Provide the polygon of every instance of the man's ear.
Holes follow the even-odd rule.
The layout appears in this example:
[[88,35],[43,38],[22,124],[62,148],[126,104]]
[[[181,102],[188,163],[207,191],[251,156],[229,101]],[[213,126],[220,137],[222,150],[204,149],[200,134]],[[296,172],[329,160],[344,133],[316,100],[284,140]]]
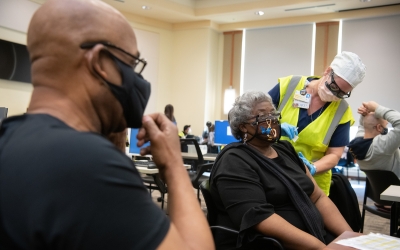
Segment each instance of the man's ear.
[[107,53],[105,48],[104,45],[98,44],[88,51],[85,56],[89,69],[94,75],[99,76],[103,79],[108,79],[108,74],[106,70],[106,62],[108,59],[105,53]]

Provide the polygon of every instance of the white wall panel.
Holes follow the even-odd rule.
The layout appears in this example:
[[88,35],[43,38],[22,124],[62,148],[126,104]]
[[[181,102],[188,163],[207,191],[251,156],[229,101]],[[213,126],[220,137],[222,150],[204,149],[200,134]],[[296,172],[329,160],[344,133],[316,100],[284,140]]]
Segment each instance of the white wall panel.
[[358,125],[359,116],[356,109],[365,101],[373,100],[383,105],[400,111],[400,100],[399,102],[400,88],[400,15],[394,16],[343,21],[343,26],[342,51],[350,51],[358,54],[367,67],[366,75],[363,82],[354,89],[351,96],[348,100]]
[[295,74],[304,75],[311,75],[312,41],[313,24],[306,24],[293,26],[246,30],[245,36],[245,42],[243,80],[241,89],[245,92],[251,90],[258,90],[267,92],[277,84],[277,78]]

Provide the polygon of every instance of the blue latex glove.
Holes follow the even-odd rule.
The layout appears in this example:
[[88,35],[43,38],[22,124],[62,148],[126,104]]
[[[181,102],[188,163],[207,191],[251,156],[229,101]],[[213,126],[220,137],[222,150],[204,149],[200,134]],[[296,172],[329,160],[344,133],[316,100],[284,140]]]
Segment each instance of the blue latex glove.
[[316,167],[311,163],[307,160],[301,152],[299,152],[298,155],[299,157],[307,167],[309,170],[312,176],[313,175],[316,173]]
[[299,134],[296,127],[285,122],[281,124],[281,134],[282,136],[286,136],[292,139]]

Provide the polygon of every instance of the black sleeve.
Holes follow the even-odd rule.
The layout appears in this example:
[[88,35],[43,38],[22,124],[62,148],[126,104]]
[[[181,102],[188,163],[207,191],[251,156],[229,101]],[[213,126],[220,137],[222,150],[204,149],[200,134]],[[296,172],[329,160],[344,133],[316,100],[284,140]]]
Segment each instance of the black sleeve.
[[271,97],[274,105],[276,109],[278,108],[280,99],[280,85],[279,83],[275,85],[268,93]]

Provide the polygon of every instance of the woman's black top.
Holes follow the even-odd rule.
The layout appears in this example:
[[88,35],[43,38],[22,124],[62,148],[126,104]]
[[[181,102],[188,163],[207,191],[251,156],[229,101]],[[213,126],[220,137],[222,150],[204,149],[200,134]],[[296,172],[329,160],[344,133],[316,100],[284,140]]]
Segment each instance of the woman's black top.
[[[258,165],[255,160],[240,148],[233,148],[225,152],[215,165],[210,180],[210,187],[213,200],[216,205],[217,209],[216,221],[211,224],[224,226],[235,229],[241,232],[245,231],[245,236],[242,241],[235,235],[217,230],[215,234],[215,238],[217,249],[232,249],[240,245],[244,246],[239,249],[247,249],[256,237],[262,235],[255,231],[252,227],[266,219],[273,214],[277,214],[296,227],[307,232],[307,228],[301,216],[289,197],[287,189],[283,183],[263,167]],[[286,174],[295,180],[307,195],[308,197],[314,192],[314,185],[311,179],[305,174],[306,170],[304,165],[298,157],[290,143],[283,141],[272,145],[279,156],[272,160],[283,169]],[[249,249],[257,249],[254,245]]]

